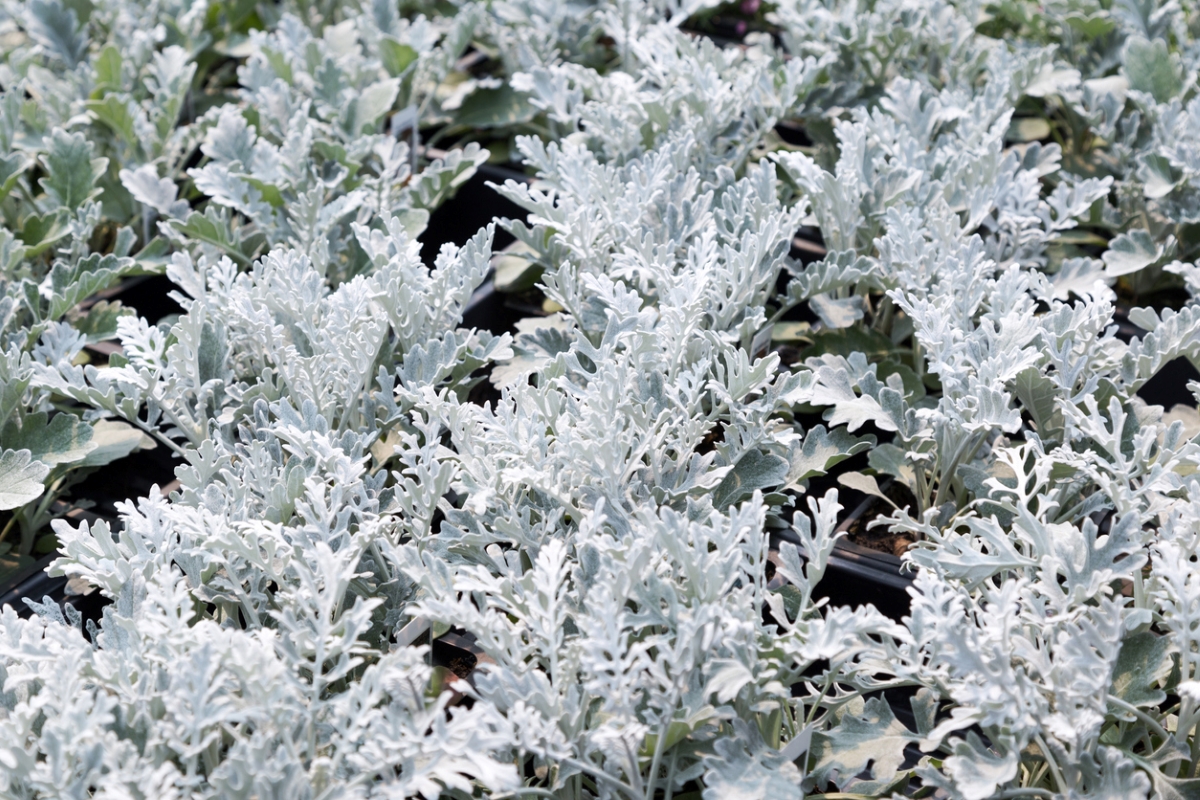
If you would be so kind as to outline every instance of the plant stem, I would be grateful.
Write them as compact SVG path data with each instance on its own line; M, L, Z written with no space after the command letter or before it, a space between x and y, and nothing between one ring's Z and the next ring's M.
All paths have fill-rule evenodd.
M1033 738L1041 750L1049 767L1052 776L1057 790L1059 794L1064 793L1064 788L1065 782L1059 767L1053 754L1040 733L1036 733Z
M1146 724L1165 741L1171 738L1170 734L1163 728L1159 722L1140 709L1120 698L1110 694L1106 699L1106 702L1116 706L1132 714Z
M573 766L590 775L595 779L606 782L635 800L642 800L642 795L630 785L598 769L594 766L582 761L568 757L561 760L563 764Z
M653 800L658 781L658 772L672 720L668 718L660 727L651 763L645 795L645 800Z
M818 709L831 687L832 682L826 681L820 693L813 703L805 720L806 725L812 724Z
M667 782L664 791L664 800L672 800L673 796L673 786L675 778L675 774L677 765L678 751L672 751L671 759L668 771Z

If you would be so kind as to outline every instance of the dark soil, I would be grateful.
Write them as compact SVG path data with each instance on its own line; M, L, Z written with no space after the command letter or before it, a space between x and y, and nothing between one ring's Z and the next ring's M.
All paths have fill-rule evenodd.
M863 500L841 524L838 529L846 531L848 540L862 547L900 557L915 543L913 539L908 533L889 533L886 526L869 527L870 522L880 516L886 515L891 509L880 500L842 487L841 491L863 498ZM884 493L900 507L911 506L913 499L907 488L895 481L891 481L881 486Z

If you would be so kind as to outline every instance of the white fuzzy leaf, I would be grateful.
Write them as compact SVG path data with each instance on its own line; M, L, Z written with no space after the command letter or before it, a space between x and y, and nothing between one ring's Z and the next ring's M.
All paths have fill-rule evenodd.
M6 449L0 455L0 510L7 510L17 508L39 497L43 491L42 482L49 473L49 467L41 462L32 460L29 450L16 450Z

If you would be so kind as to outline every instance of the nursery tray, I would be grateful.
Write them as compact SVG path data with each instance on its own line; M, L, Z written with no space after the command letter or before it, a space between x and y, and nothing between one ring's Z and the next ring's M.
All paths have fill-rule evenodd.
M9 555L0 558L0 608L6 602L17 605L9 596L18 587L24 585L29 579L39 576L53 558L53 554L36 559L28 556L17 557Z
M843 536L835 542L824 576L814 590L814 596L828 598L829 604L855 607L869 603L891 619L899 621L910 612L913 575L905 569L900 558L892 554L860 545ZM866 497L839 525L836 531L843 532L868 514L878 501L872 497ZM780 543L785 541L800 547L804 556L802 542L791 529L772 533L771 547L776 550Z
M898 621L909 613L911 600L909 593L913 583L913 577L902 570L902 561L893 555L870 549L842 539L836 542L824 575L814 591L814 597L827 598L831 605L856 607L869 603L891 619ZM772 549L777 548L780 542L788 542L802 548L800 540L788 530L773 534Z
M23 600L41 602L47 598L61 607L69 605L78 610L84 620L98 621L110 600L102 595L95 587L84 586L81 582L69 580L66 576L51 576L45 571L59 554L51 554L41 558L16 584L8 584L0 596L0 608L9 604L20 617L30 617L34 612Z
M1150 405L1159 405L1168 411L1176 405L1196 406L1196 399L1187 386L1189 381L1200 381L1200 373L1186 357L1180 357L1163 366L1158 372L1137 391L1137 395Z
M528 182L528 176L505 168L484 164L459 188L456 194L441 205L431 215L426 230L421 237L421 259L432 266L442 245L448 242L462 246L496 217L504 218L525 219L525 211L487 185L491 183L502 184L509 178ZM494 234L493 251L499 251L513 241L513 236L498 226Z
M913 583L912 575L902 570L902 561L895 556L867 548L843 539L836 543L824 576L815 590L817 597L828 597L831 604L854 606L870 603L887 616L898 621L909 613L911 601L909 592Z

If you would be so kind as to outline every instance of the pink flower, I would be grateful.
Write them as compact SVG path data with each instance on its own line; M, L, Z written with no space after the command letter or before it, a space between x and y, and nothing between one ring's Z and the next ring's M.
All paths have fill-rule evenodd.
M746 22L742 20L738 20L735 25L736 36L742 36L746 33L747 27Z
M742 0L740 7L741 13L747 16L752 16L757 12L761 4L761 0Z

